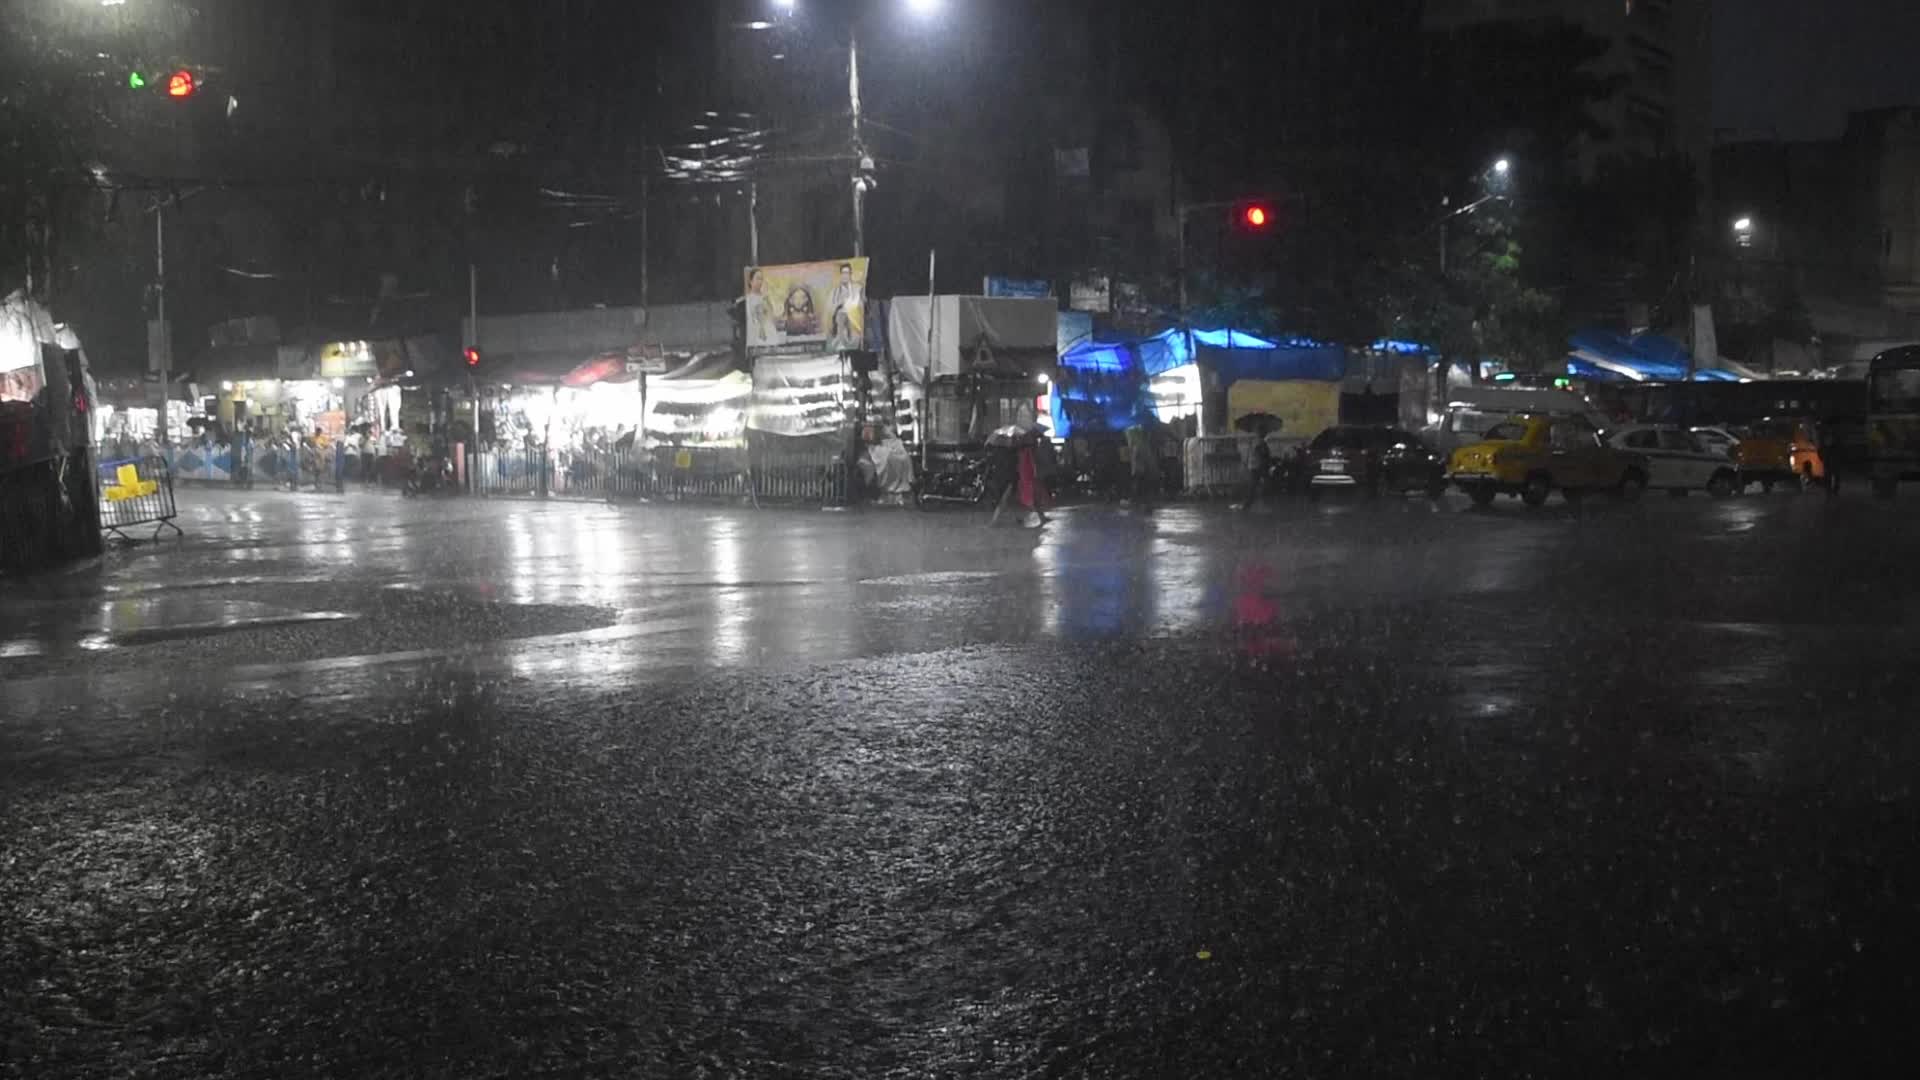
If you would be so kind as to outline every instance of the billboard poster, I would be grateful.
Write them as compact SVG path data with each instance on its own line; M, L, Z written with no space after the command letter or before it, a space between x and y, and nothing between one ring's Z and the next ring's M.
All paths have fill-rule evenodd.
M1104 314L1112 311L1112 286L1110 278L1103 276L1074 279L1070 289L1070 306L1072 310Z
M751 354L816 353L862 348L865 336L865 303L869 262L865 257L821 262L747 268L745 272L745 315L747 348Z

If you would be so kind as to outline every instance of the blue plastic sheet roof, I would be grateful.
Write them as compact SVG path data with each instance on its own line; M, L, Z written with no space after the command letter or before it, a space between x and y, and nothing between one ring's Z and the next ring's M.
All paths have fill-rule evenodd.
M1663 335L1653 334L1626 335L1600 328L1587 328L1571 335L1569 342L1571 356L1568 362L1569 373L1594 378L1633 379L1656 381L1683 381L1688 378L1689 350L1684 343ZM1738 376L1709 366L1693 373L1695 381L1738 381Z
M1198 349L1212 350L1208 359L1222 370L1222 378L1241 378L1338 380L1344 376L1344 349L1300 338L1279 342L1231 329L1194 330L1189 334L1173 328L1147 338L1125 341L1089 342L1068 351L1060 358L1061 367L1094 371L1123 371L1136 368L1149 378L1196 361Z

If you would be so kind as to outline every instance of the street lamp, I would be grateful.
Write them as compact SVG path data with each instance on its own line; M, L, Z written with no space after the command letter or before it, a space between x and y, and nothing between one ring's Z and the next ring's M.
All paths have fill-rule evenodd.
M1486 194L1458 209L1450 209L1439 221L1440 239L1440 272L1442 277L1446 277L1451 224L1452 219L1470 214L1487 203L1495 200L1508 198L1511 190L1514 167L1511 159L1503 156L1494 161L1481 178Z
M1751 248L1754 242L1755 232L1755 221L1749 216L1742 216L1733 222L1733 232L1737 246L1741 248Z
M863 139L863 106L861 92L859 61L859 17L855 16L854 24L848 30L849 54L848 84L852 147L855 166L851 184L852 190L854 225L854 256L859 257L866 255L865 234L865 200L868 193L878 187L874 175L876 164ZM931 18L944 8L944 0L903 0L907 10L916 17ZM775 0L776 6L790 15L798 8L797 0Z

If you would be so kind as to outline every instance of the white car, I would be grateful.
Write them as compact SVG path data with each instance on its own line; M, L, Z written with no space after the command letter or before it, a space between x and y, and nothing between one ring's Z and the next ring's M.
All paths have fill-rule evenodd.
M1680 495L1703 489L1719 499L1737 494L1742 488L1738 463L1726 452L1714 448L1706 439L1678 425L1631 425L1607 432L1609 445L1644 455L1649 463L1648 487Z
M1737 451L1741 441L1739 437L1725 427L1709 426L1699 426L1691 429L1691 433L1697 438L1710 450L1723 454L1730 459L1736 459Z

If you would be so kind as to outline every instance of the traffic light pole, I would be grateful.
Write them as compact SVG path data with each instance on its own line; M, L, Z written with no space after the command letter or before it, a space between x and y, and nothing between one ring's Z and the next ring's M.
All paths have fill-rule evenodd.
M470 495L474 490L475 456L479 450L481 426L481 406L473 364L466 362L471 408L471 440L464 458L464 478ZM463 349L463 361L472 356L471 350L478 350L479 344L478 309L477 304L478 286L477 263L469 262L469 315L466 345Z
M170 369L171 339L166 310L166 271L164 222L166 203L163 199L155 207L156 239L156 313L158 324L158 369L161 394L158 425L160 446L164 449L170 448Z

